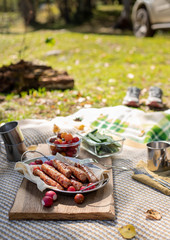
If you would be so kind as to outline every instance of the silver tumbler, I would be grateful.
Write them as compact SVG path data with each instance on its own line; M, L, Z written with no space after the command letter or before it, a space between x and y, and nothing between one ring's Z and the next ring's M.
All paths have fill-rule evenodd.
M6 123L0 127L0 132L3 142L0 143L3 144L4 144L6 150L7 158L9 161L16 162L21 160L21 156L27 149L24 142L24 137L18 125L18 122L14 121Z
M162 171L169 170L170 168L170 143L165 141L154 141L147 144L148 155L147 166L149 170L154 171Z

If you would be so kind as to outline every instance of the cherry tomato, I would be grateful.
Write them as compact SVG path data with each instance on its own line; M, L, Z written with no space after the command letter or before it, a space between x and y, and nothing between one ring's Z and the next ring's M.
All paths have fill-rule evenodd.
M52 145L50 145L50 147L51 151L55 151L56 150L56 146Z
M70 133L62 132L63 133L58 133L57 137L51 137L50 141L52 144L50 146L51 154L53 155L57 155L55 154L59 153L65 156L74 157L76 156L79 148L79 138L77 137L72 137L74 136ZM68 146L71 145L73 144L71 143L77 143L77 145L75 146ZM67 148L65 145L65 144L68 144Z
M74 156L73 152L71 151L67 151L66 154L67 156L72 157Z
M57 136L59 138L61 138L61 133L58 133Z
M29 163L29 165L38 165L34 162L30 162L32 163Z
M50 160L49 163L49 165L53 166L53 160Z
M76 191L75 187L73 186L69 186L67 189L67 191Z
M79 189L81 190L85 189L87 186L83 186ZM87 188L86 190L88 190Z
M94 189L96 186L94 186L96 185L92 186L91 185L94 183L90 183L86 186L90 186L92 187L87 188L89 189L88 190Z
M53 166L53 162L50 160L49 162L48 160L43 163L45 164L49 164L47 165Z
M35 163L40 165L44 163L43 162L41 159L37 159L36 158Z
M54 144L61 144L62 143L62 139L58 138L54 141Z
M82 204L84 201L84 195L82 194L76 194L74 198L74 201L78 204Z
M54 143L55 139L56 140L55 136L54 138L50 138L49 142L52 143Z
M68 134L65 132L59 134L61 135L57 137L61 138L64 138L65 140L65 136Z
M78 142L79 140L79 138L78 137L74 137L72 140L72 142Z
M37 166L33 168L33 171L37 170L35 169L41 170L40 167Z
M73 138L72 134L69 133L64 136L66 137L64 137L67 142L70 140L74 139Z
M52 155L56 155L57 151L55 150L53 150L52 153Z

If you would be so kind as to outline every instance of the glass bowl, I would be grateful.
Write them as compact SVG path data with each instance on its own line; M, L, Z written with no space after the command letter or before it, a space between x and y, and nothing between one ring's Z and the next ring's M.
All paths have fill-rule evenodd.
M51 137L46 140L48 141L46 141L49 147L50 152L52 155L56 155L58 153L62 154L64 156L73 157L77 157L79 154L81 140L79 135L73 134L73 139L71 140L66 141L64 138L58 138L58 136L56 135ZM62 140L59 140L60 139Z
M122 151L125 138L111 131L103 129L96 129L92 131L86 134L86 135L82 137L82 147L90 153L100 158L113 156L114 154L119 153Z

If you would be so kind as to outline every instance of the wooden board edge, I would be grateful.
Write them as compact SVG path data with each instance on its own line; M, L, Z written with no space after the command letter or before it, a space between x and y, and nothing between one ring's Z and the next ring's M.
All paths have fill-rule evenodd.
M58 216L55 212L55 214L42 214L37 215L33 213L26 216L21 213L10 212L9 215L9 220L114 220L115 218L115 213L114 211L110 211L107 213L95 213L91 214L87 213L83 213L83 215L71 214L58 214ZM45 217L43 216L45 215Z

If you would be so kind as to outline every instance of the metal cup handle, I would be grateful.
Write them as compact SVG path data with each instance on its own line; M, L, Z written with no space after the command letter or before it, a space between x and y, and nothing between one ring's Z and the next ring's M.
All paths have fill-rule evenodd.
M23 161L23 157L28 153L31 152L33 152L31 153L36 152L40 154L48 160L50 160L47 156L40 152L36 150L27 150L29 151L25 151L21 156L21 162Z

